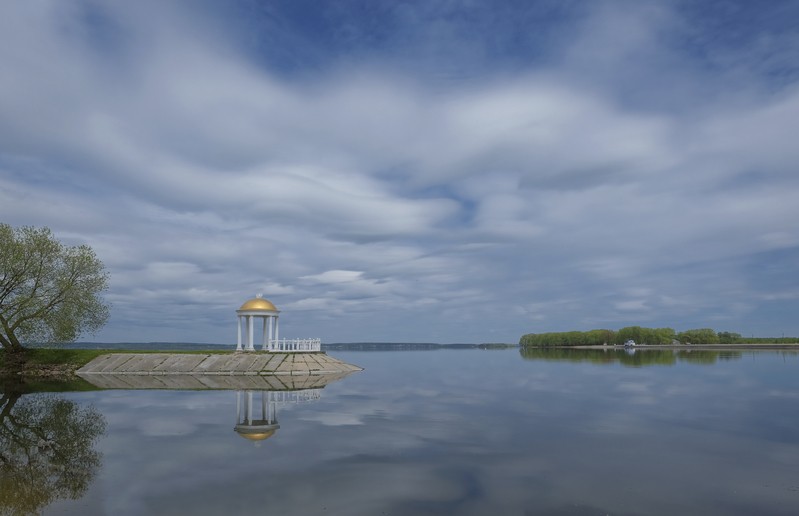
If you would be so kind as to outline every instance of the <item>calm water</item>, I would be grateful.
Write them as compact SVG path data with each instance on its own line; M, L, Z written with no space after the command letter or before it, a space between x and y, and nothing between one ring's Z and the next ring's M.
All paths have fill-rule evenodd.
M317 392L290 396L307 400L278 402L275 394L252 393L253 411L276 410L279 427L268 439L254 442L233 431L243 409L249 409L247 394L234 391L107 391L23 394L5 393L0 434L0 513L42 510L46 514L169 514L392 515L407 514L510 515L537 514L578 515L689 514L794 515L799 513L799 355L775 352L705 353L676 356L672 353L531 353L524 357L519 351L444 350L396 352L330 352L334 356L366 368Z

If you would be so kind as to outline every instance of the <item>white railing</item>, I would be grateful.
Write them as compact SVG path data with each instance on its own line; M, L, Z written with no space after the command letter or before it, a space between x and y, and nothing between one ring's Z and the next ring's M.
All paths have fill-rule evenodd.
M297 403L313 401L320 399L321 395L320 389L304 389L306 390L294 391L268 391L268 401L272 403Z
M273 340L269 342L269 351L286 352L321 351L321 339L317 338L312 338L310 339L283 339Z

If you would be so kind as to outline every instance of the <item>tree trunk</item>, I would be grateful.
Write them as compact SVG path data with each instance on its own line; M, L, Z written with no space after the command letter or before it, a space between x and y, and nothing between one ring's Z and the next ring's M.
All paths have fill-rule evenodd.
M2 424L9 415L18 400L21 396L20 392L6 393L0 401L0 409L2 409L0 412L0 424Z
M17 354L21 353L25 351L25 349L13 333L9 331L10 332L0 332L0 343L7 354Z
M14 343L13 342L8 346L4 344L3 348L7 354L15 354L13 355L19 354L25 351L25 348L20 344L18 342Z
M27 349L21 345L21 344L12 333L8 334L4 334L0 331L0 342L3 347L3 370L6 372L21 372L24 368L26 361L26 353ZM3 388L3 391L7 393L7 389Z

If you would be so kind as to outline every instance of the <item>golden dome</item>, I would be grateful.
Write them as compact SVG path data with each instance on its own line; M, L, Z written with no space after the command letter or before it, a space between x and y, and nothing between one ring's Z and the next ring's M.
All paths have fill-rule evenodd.
M277 311L275 305L268 300L263 298L254 298L247 301L240 307L239 311Z
M274 435L275 429L263 432L251 433L237 432L240 436L246 439L253 441L261 441L266 439Z

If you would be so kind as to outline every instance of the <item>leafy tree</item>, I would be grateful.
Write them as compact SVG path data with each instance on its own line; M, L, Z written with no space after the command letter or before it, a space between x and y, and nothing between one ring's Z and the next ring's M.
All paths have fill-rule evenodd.
M623 344L628 340L632 340L639 344L647 344L646 340L644 336L646 329L639 326L630 326L619 329L616 335L616 344Z
M680 332L677 339L684 344L719 344L719 337L713 329L704 328L702 329L693 329Z
M741 334L732 332L719 332L718 334L719 342L723 344L731 344L735 343L740 342L742 338Z
M102 263L91 248L85 245L68 247L57 241L48 228L36 228L28 226L14 228L0 222L0 342L7 352L17 353L24 350L22 342L39 341L58 342L73 341L82 333L96 331L104 325L108 316L108 308L99 295L107 289L108 276Z
M578 331L564 332L553 332L538 334L529 334L523 335L520 339L520 346L592 346L608 344L612 344L614 339L614 334L611 330L601 329L598 329L585 332Z
M105 432L106 424L102 414L92 407L85 407L51 394L24 395L7 391L0 400L0 514L34 514L57 499L77 499L85 493L101 464L101 454L92 447L97 438Z
M601 345L612 344L614 339L614 333L612 330L602 329L594 329L596 330L591 330L585 333L586 337L586 343L589 345Z
M670 328L657 328L652 330L652 342L649 344L670 345L676 338L676 333L674 329Z

